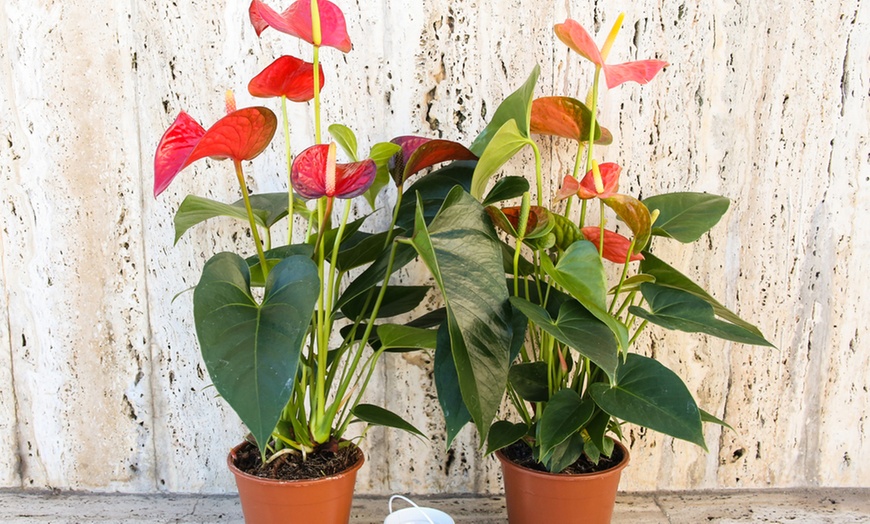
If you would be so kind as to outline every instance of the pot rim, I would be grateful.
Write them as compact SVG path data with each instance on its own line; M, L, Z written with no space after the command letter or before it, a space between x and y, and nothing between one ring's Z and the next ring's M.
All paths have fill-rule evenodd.
M355 444L351 443L358 451L359 458L352 466L347 469L336 474L313 479L284 480L259 477L245 472L236 467L234 463L238 450L243 446L251 443L244 441L233 447L228 454L227 459L227 464L232 474L246 481L260 483L276 485L286 485L305 486L344 477L350 474L355 474L363 465L365 461L365 456L362 450Z
M525 474L535 477L548 478L562 478L566 480L581 479L586 479L618 473L626 467L630 460L630 455L627 447L617 440L612 439L615 445L620 447L623 452L623 459L615 465L605 470L596 472L575 474L554 473L534 470L518 464L506 457L501 449L497 450L495 454L504 467L512 467L520 470Z

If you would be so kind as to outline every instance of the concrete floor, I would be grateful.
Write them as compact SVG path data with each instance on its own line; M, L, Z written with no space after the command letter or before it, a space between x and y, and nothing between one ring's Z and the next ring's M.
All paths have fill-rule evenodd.
M855 489L836 489L646 493L640 494L622 493L618 496L613 524L786 523L839 524L870 523L870 488ZM243 523L238 499L233 496L83 494L63 492L0 491L0 522L14 524L49 523L53 524L116 523L130 524ZM507 521L502 497L413 497L418 503L441 509L451 514L458 524L501 524ZM387 513L387 497L356 497L351 524L381 524Z

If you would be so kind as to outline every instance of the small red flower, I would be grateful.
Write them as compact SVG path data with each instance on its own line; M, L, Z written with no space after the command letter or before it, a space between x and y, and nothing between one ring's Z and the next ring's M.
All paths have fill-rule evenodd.
M563 23L555 25L554 30L558 38L570 48L579 54L602 68L608 88L613 88L628 81L634 81L640 84L648 83L661 69L670 64L659 60L643 60L614 65L605 64L600 50L586 30L574 20L568 19Z
M314 69L313 64L289 55L285 55L278 58L250 81L248 88L249 93L254 97L267 98L284 96L288 99L295 102L306 102L314 98ZM324 84L323 70L320 66L319 71L321 88Z
M624 264L629 250L631 246L631 241L624 236L609 230L604 230L604 241L603 258L618 264ZM581 230L586 239L593 243L599 250L600 238L600 228L595 226L581 228ZM630 261L637 261L645 259L642 254L638 253L631 256Z
M276 30L299 38L315 45L312 28L311 7L311 0L297 0L287 8L284 12L279 14L260 0L253 0L249 9L250 20L258 36L269 26ZM316 45L333 47L345 53L351 51L352 45L347 30L344 16L340 8L328 0L318 0L317 4L320 16L321 34L321 40Z
M355 163L341 164L336 164L336 147L334 143L311 146L299 154L294 160L291 170L291 182L294 190L302 197L308 199L316 199L323 196L349 199L361 195L373 184L377 171L377 167L374 161L370 159Z
M618 164L612 163L604 163L599 166L599 170L601 177L604 191L598 192L595 187L594 174L592 170L588 171L580 183L572 175L567 175L564 180L562 188L557 192L556 201L562 200L576 194L581 199L586 200L598 197L603 199L608 198L614 195L618 189L618 184L621 168Z
M259 155L271 141L277 126L277 119L272 111L264 107L251 107L231 112L217 122L207 131L183 110L162 137L156 150L154 162L154 196L156 197L166 189L179 172L196 160L208 157L219 159L231 159L235 161L250 160Z

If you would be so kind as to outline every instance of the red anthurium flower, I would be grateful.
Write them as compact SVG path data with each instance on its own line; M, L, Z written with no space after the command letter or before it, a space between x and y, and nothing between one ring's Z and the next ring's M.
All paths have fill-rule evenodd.
M618 264L624 264L629 250L631 246L631 241L624 236L609 230L604 230L604 241L603 258ZM600 238L600 228L595 226L581 228L581 230L586 239L593 243L599 250ZM644 259L643 255L639 253L631 256L630 261L638 261Z
M305 102L311 100L314 96L314 69L313 64L289 55L285 55L278 58L250 81L247 89L252 96L263 98L277 97L284 96L288 99L295 102ZM320 66L319 71L321 88L324 84L323 70Z
M555 197L555 201L560 201L568 198L578 193L581 184L571 175L566 175L563 181L563 185L558 191Z
M642 84L649 82L661 69L670 64L659 60L645 60L613 65L605 64L600 50L586 30L574 20L568 19L564 23L555 25L554 30L560 40L573 50L602 68L608 88L613 88L630 80Z
M579 184L577 195L580 199L589 199L597 197L604 199L609 197L616 193L618 186L619 176L621 172L621 166L615 163L603 163L599 165L599 170L604 190L600 192L596 190L593 170L588 171Z
M518 236L520 218L522 210L521 206L515 206L499 209L494 206L487 206L485 210L495 225L515 237ZM526 239L531 239L538 238L546 234L552 230L554 225L551 220L551 213L546 208L539 206L530 206L524 237Z
M361 195L373 184L377 171L377 167L374 161L370 159L355 163L341 164L336 164L336 147L334 143L312 146L300 153L293 162L291 170L291 182L295 191L305 199L315 199L323 196L349 199Z
M456 142L446 140L432 139L414 136L400 136L390 141L400 146L402 150L390 159L388 167L395 182L399 185L416 173L438 163L457 160L476 160L477 156L464 146Z
M258 36L269 26L276 30L299 38L315 45L312 32L311 0L297 0L283 12L279 14L260 0L253 0L250 6L249 11L251 22ZM321 30L321 41L317 45L333 47L345 53L351 51L352 45L346 27L344 16L340 8L328 0L318 0Z
M207 131L183 110L162 137L155 154L154 165L154 193L155 197L165 190L178 173L196 160L208 157L223 159L229 158L235 161L250 160L259 155L271 141L277 126L277 119L272 111L264 107L251 107L231 112L217 122Z

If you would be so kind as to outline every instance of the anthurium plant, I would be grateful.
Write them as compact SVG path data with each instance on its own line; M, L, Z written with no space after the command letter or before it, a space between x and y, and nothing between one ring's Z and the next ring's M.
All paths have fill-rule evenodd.
M226 99L226 114L207 129L182 111L161 138L154 159L154 195L162 194L182 169L205 157L231 161L215 163L215 172L230 164L242 197L230 204L190 195L183 200L175 217L176 243L190 227L216 217L231 217L245 224L254 243L246 253L218 252L207 261L193 293L194 320L202 356L215 388L248 427L265 463L290 452L305 457L320 450L342 448L348 425L356 421L390 426L421 433L394 413L361 401L382 352L435 347L436 331L432 329L443 321L443 313L426 314L402 324L382 320L414 311L430 287L390 285L390 275L417 257L413 246L398 241L413 236L417 197L428 206L424 223L470 247L476 233L465 224L485 215L482 206L464 192L450 193L458 176L468 188L476 155L458 143L407 135L373 145L368 154L360 154L356 135L346 125L334 124L327 129L333 141L321 141L321 95L326 84L319 53L326 47L345 54L353 49L341 8L327 0L298 0L280 13L259 0L252 0L249 17L258 36L269 28L311 43L312 61L283 55L251 79L247 89L252 96L280 100L288 190L280 193L249 194L244 169L273 142L280 121L271 108L260 106L237 109L231 92ZM351 219L351 200L362 196L375 211L378 195L392 181L398 191L389 226L382 230L367 230L370 215ZM287 102L313 103L314 136L297 155L291 151ZM452 205L475 212L454 222L433 221L437 211ZM410 178L433 165L450 161L466 161L420 177L409 189L415 197L402 200ZM274 226L286 217L286 244L274 243ZM480 250L458 249L456 263L470 263ZM307 232L294 240L294 229Z
M630 82L647 84L668 64L657 59L615 64L605 62L622 21L620 16L601 49L574 19L555 25L555 35L595 69L586 103L568 96L533 97L540 70L536 66L526 82L500 105L489 123L469 148L480 157L471 176L470 193L486 206L487 217L508 239L488 281L493 297L506 285L509 306L495 312L476 306L474 297L465 300L462 311L439 334L434 373L450 441L472 419L486 440L488 452L523 444L541 469L559 473L583 457L594 465L611 453L626 421L705 447L702 422L725 423L700 408L680 377L658 361L632 349L645 329L653 325L670 330L702 333L744 344L770 345L756 327L739 318L690 279L654 254L653 241L692 243L707 233L729 208L728 198L704 193L678 192L638 199L619 191L620 165L595 161L596 146L610 144L614 136L597 122L600 75L611 89ZM526 191L513 206L496 205L483 196L489 182L507 161L526 147L534 153L535 196ZM564 177L554 202L544 202L542 157L534 135L560 136L577 144L573 173ZM470 332L485 335L479 320L487 316L499 319L492 329L502 332L502 351L489 355L492 374L471 377L467 370L483 362L467 357L464 346ZM509 419L492 422L505 394L514 408ZM426 262L443 275L463 269ZM446 301L462 300L461 291L446 291ZM509 177L501 179L490 194L516 181ZM414 242L425 244L418 228Z

